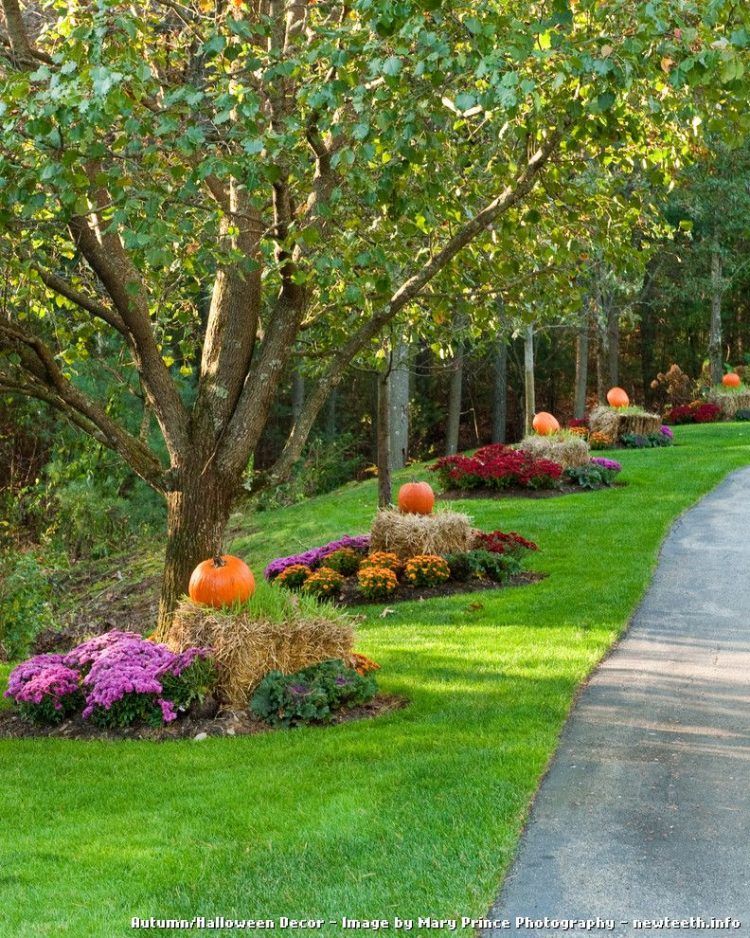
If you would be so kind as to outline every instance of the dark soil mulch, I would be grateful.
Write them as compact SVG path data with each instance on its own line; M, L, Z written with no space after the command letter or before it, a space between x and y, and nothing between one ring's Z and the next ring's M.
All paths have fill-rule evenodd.
M280 730L255 717L248 711L229 711L217 712L217 704L203 706L201 714L189 714L169 725L155 728L141 726L117 730L101 728L77 716L54 726L38 726L22 719L14 710L0 711L0 738L30 739L44 737L83 740L146 740L155 742L223 736L253 735ZM369 719L404 708L409 702L405 697L388 694L379 694L368 703L336 714L330 725L336 725L357 720Z
M531 489L520 487L511 487L504 489L482 489L450 490L439 494L438 499L443 500L496 499L515 498L540 499L552 498L572 494L577 494L611 488L621 488L626 486L627 482L616 482L611 486L600 484L587 489L577 485L563 484L557 487L549 489Z
M451 581L436 587L415 588L401 585L385 600L370 600L360 594L354 577L347 579L338 603L345 606L354 606L370 604L394 603L404 601L422 600L439 597L524 586L536 583L546 578L549 574L536 572L522 572L512 576L506 583L500 583L488 580Z

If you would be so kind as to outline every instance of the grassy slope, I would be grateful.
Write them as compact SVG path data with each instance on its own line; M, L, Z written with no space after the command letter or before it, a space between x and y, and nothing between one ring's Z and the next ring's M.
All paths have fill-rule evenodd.
M543 547L532 566L552 574L544 583L522 589L400 605L384 618L372 607L360 627L360 648L383 663L381 685L413 699L409 709L376 721L251 738L165 744L0 741L0 932L5 936L115 936L129 934L129 916L191 917L198 914L232 917L393 917L483 915L512 856L531 797L552 753L575 690L624 627L649 579L660 543L674 518L732 469L750 463L750 426L678 427L675 449L623 453L625 489L546 500L470 501L464 506L482 528L517 529ZM372 513L375 486L367 482L277 513L254 516L251 530L234 545L259 570L268 558L342 534L365 531ZM33 889L33 920L28 902Z

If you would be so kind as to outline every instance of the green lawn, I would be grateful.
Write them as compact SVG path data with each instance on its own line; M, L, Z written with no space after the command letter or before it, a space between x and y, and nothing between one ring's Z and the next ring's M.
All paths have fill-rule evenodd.
M243 738L160 744L45 741L1 741L0 935L4 936L117 936L130 934L130 916L173 918L220 915L228 918L481 916L486 912L511 858L531 799L555 745L577 687L621 632L647 585L662 540L674 518L733 469L750 463L750 425L677 428L678 447L621 454L627 488L548 500L467 501L463 506L482 528L516 529L542 546L532 565L551 576L533 587L396 606L392 615L381 617L382 607L370 607L360 627L360 649L382 663L382 688L411 697L409 709L369 722ZM255 515L235 546L259 573L267 559L347 533L365 532L374 509L374 484L366 482L285 510ZM317 934L342 935L340 928L327 926Z

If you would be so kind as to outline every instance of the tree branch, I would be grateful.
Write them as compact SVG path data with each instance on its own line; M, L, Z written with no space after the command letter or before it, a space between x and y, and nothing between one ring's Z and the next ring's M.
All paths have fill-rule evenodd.
M14 57L21 63L25 65L33 64L36 59L52 65L52 60L50 56L35 49L29 39L18 0L2 0L2 7L6 24L10 46Z
M63 278L42 268L36 264L32 264L33 268L47 287L57 294L66 298L82 309L101 319L124 336L127 337L127 329L119 314L93 298L79 291Z

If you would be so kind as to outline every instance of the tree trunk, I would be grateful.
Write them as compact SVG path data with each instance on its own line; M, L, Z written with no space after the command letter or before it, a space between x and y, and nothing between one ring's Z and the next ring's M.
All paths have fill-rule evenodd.
M391 448L389 391L390 387L390 363L387 363L383 371L378 374L377 417L377 458L378 480L378 503L380 507L386 507L392 503L392 461Z
M398 470L405 467L408 455L409 411L409 344L401 338L394 346L390 373L389 402L390 415L389 419L391 464L393 470Z
M305 380L303 375L296 368L292 375L292 418L293 424L296 424L303 410L305 398Z
M326 404L325 415L325 435L329 440L335 438L337 431L337 408L338 388L334 387L330 393Z
M607 306L606 329L607 327L607 352L608 382L610 387L614 387L619 385L619 350L620 338L619 313L613 302L609 299Z
M535 397L534 358L534 328L531 324L526 327L524 339L524 436L532 433L532 426L536 408Z
M507 374L508 352L507 339L503 336L499 336L496 341L493 364L492 411L492 443L505 443L507 426Z
M651 383L655 378L657 371L655 361L655 348L657 336L656 321L653 306L653 299L656 283L656 278L662 259L657 255L648 262L643 286L635 308L640 318L640 327L639 332L640 342L641 377L642 381L644 401L647 407L653 402L654 396L651 387Z
M450 372L448 410L447 417L445 451L446 455L455 455L458 450L461 416L464 352L463 341L457 341Z
M574 418L581 419L585 416L588 380L589 332L589 312L588 301L585 301L584 318L578 330L576 341L575 384Z
M721 383L723 371L722 334L721 312L722 306L722 258L717 246L711 254L711 312L709 342L709 357L711 381L715 386Z
M167 493L167 541L157 626L157 637L164 638L171 624L174 610L179 600L187 591L190 575L199 562L224 552L223 537L239 482L219 477L213 470L204 471L207 458L202 452L179 476L180 489Z

